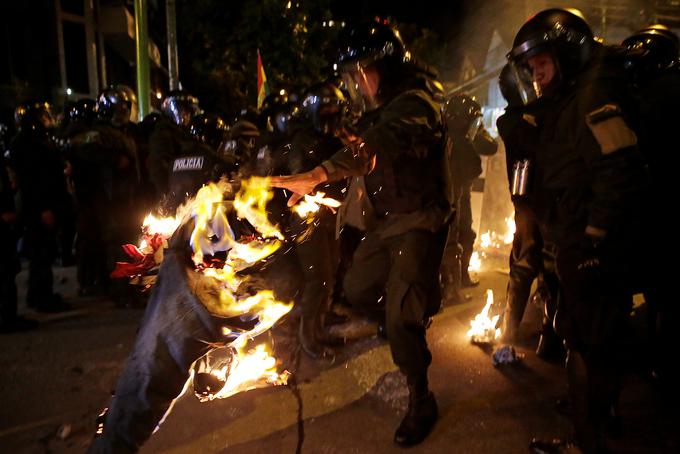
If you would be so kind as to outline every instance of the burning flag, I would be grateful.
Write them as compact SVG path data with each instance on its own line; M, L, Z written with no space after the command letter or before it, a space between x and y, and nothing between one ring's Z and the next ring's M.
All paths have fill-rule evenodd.
M129 356L95 443L103 450L126 443L143 444L175 400L191 383L202 401L228 397L239 392L265 386L285 384L289 375L287 371L279 372L280 365L268 344L269 337L262 335L292 309L292 303L278 301L277 289L268 287L267 277L254 266L271 259L282 243L283 234L267 220L265 208L272 196L266 178L245 180L233 201L224 198L232 191L225 180L205 186L198 191L196 197L180 208L174 220L148 222L146 232L154 245L174 228L162 261L133 350Z

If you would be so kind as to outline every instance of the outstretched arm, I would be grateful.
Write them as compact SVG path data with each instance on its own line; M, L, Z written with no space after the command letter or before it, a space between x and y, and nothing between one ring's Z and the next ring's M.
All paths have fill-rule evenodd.
M318 166L311 171L287 176L271 177L270 182L271 186L287 189L293 192L287 204L289 207L294 205L303 197L313 191L316 186L327 181L329 177L323 167Z

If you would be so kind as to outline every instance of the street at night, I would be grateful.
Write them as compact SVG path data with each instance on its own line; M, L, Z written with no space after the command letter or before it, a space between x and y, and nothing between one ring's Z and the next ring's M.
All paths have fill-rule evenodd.
M679 161L673 146L680 117L680 4L677 0L562 0L408 1L386 0L25 0L0 3L0 453L341 453L426 452L566 454L680 453L680 338L677 333L680 310L672 260L677 256L672 219Z

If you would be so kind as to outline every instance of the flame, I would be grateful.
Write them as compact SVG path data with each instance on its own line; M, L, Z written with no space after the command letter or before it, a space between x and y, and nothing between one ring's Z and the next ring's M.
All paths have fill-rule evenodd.
M503 243L507 245L512 244L516 230L515 219L514 221L514 215L506 218L505 221L507 229L506 233L504 234L502 239Z
M483 259L487 258L487 254L497 254L507 251L507 247L513 243L516 227L513 214L505 218L506 232L501 235L493 231L487 231L480 235L476 248L477 249L473 254L468 271L480 271L482 267L482 263ZM476 253L476 259L474 256Z
M491 318L488 316L490 309L493 304L493 292L491 289L487 289L487 300L483 309L470 323L471 328L468 330L467 335L473 343L491 343L500 337L501 333L500 328L496 328L499 317L498 315Z
M482 263L480 255L477 251L474 251L471 256L468 268L469 273L470 272L480 272Z
M142 230L145 234L150 235L159 234L166 238L170 238L181 222L174 217L157 217L150 213L145 218L142 225Z
M318 211L322 205L332 208L337 208L342 204L339 201L331 198L326 198L324 192L318 192L314 195L305 195L303 200L293 207L292 210L302 218L309 218L314 213L318 212Z
M244 218L250 222L266 238L276 238L282 241L284 238L278 228L269 222L265 208L268 201L273 198L273 194L270 190L269 182L269 178L253 177L249 179L242 181L241 188L234 201L234 207L239 217Z
M279 374L276 367L277 362L265 344L260 344L246 352L243 345L233 351L232 363L219 369L214 369L209 372L225 384L217 393L198 397L202 402L229 397L240 392L271 385L285 385L290 374L286 372Z

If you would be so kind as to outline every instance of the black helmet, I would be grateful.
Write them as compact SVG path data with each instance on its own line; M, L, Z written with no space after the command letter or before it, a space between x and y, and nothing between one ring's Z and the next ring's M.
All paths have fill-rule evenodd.
M302 102L302 108L315 129L319 132L325 134L334 134L340 126L347 104L344 95L336 86L329 82L325 82L314 85L308 89Z
M510 64L506 64L502 69L499 78L499 87L502 95L508 103L508 107L512 108L521 107L523 103L520 93L517 80L514 72Z
M287 90L282 89L277 92L271 93L264 99L262 104L260 108L260 114L265 117L269 116L273 113L278 111L282 109L285 104L289 102L289 98Z
M401 76L403 65L410 61L410 57L397 30L391 27L384 21L375 21L350 30L340 39L341 44L338 62L338 68L351 99L352 103L363 111L372 110L380 106L389 96L389 90ZM373 73L378 75L377 81ZM375 72L369 71L371 67Z
M137 101L130 96L131 89L122 85L108 87L100 93L97 103L97 111L100 118L104 120L110 121L115 124L124 124L130 121L131 114L133 109L133 104Z
M264 99L260 112L261 120L269 131L276 131L280 133L286 133L290 131L291 124L300 116L299 108L297 104L289 100L288 93L284 90L280 90L279 92L271 94Z
M176 90L169 93L164 100L161 106L161 110L164 114L172 119L175 124L184 127L188 127L192 117L201 113L203 113L199 107L199 102L197 98L184 91Z
M464 134L469 140L473 140L482 124L482 113L481 106L476 102L474 98L466 94L457 94L450 97L444 104L444 116L447 122L448 127L455 133Z
M519 30L513 43L513 47L507 56L517 74L520 91L525 104L530 102L543 95L546 90L554 90L561 82L573 79L582 69L592 54L596 44L592 30L579 10L554 8L542 11L530 18ZM552 60L554 73L549 81L541 87L540 82L536 82L529 62L540 54L547 54Z
M97 103L94 99L86 98L81 98L70 105L70 106L66 112L70 123L81 123L89 125L93 122L97 115Z
M237 165L239 165L250 160L255 146L255 140L260 134L257 126L253 123L244 119L236 122L230 129L230 139L225 146L224 153L235 157Z
M158 112L152 112L144 117L140 124L140 132L141 136L147 140L155 128L156 124L159 122L162 117Z
M622 45L631 51L630 56L626 61L626 65L629 69L633 69L642 76L651 76L659 71L669 67L677 62L680 51L680 40L676 34L666 27L659 24L655 24L638 31L623 41Z
M219 116L212 114L199 114L191 119L189 127L189 132L191 136L200 142L205 144L216 150L223 144L229 131L227 124Z
M15 109L15 120L19 129L26 132L33 131L41 133L49 131L55 127L55 123L50 104L45 102L35 102L22 105Z

